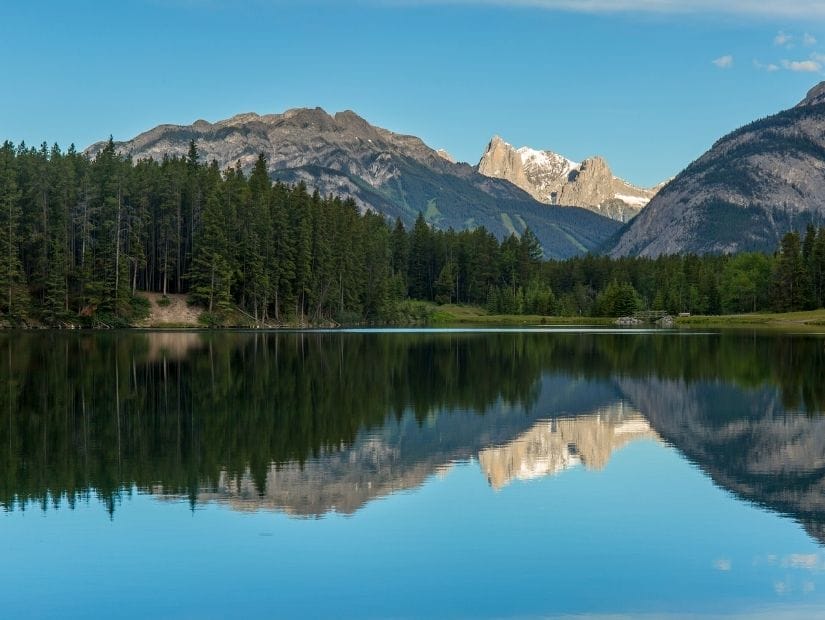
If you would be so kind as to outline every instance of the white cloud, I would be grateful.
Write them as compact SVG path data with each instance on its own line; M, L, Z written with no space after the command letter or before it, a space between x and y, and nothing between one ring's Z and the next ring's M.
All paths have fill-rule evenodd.
M721 69L728 69L732 68L734 64L734 60L733 56L729 55L725 55L714 60L712 62L715 66Z
M774 40L774 44L778 46L786 46L790 44L793 40L793 36L783 31L779 31L777 35L775 36Z
M495 5L507 7L528 7L552 10L593 13L654 13L677 14L728 14L758 17L802 19L807 21L814 20L825 20L825 3L821 0L676 0L371 0L374 2L391 5L437 5L441 4L462 5Z
M794 568L801 568L811 570L816 569L819 564L819 556L816 554L792 554L785 559L786 564Z
M808 46L808 47L813 46L817 44L817 40L815 36L814 36L809 33L805 33L803 36L803 45Z
M714 566L717 570L721 571L726 572L730 571L732 567L732 563L730 559L725 558L721 558L714 561Z
M754 59L753 64L756 69L765 71L771 73L779 71L780 67L774 63L770 63L764 64Z
M811 54L810 58L815 61L821 64L825 64L825 54L821 53L817 53L815 52Z
M812 59L811 60L795 61L782 60L782 66L786 69L795 72L801 72L814 73L822 71L822 64Z

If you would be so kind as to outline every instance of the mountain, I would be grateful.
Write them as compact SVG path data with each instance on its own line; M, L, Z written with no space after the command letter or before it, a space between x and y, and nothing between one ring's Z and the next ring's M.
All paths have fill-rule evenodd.
M446 474L454 463L477 458L491 486L499 488L529 469L534 477L559 473L565 468L558 463L574 460L596 468L606 463L612 452L634 439L654 435L637 413L626 409L620 401L601 404L608 395L603 384L583 381L571 386L567 377L549 377L542 382L535 404L528 407L512 407L499 400L481 416L475 409L436 408L429 413L427 424L421 424L410 410L398 418L387 419L382 426L359 432L352 444L332 448L298 462L270 464L263 481L257 479L248 471L237 477L221 471L214 487L198 494L198 501L225 503L234 509L249 511L264 509L278 510L297 517L319 517L331 511L352 515L369 502L396 492L419 488L430 476ZM543 418L565 411L565 419L550 422ZM174 495L158 484L152 491L160 495Z
M563 258L594 249L617 231L617 223L582 209L547 207L507 181L485 177L467 164L455 163L446 152L433 150L417 137L402 135L373 126L353 112L347 111L330 115L320 108L288 110L282 114L262 115L247 113L214 123L201 120L187 126L161 125L125 142L115 143L119 152L139 159L186 155L190 141L194 140L203 159L216 161L221 168L237 165L248 172L261 152L265 155L272 178L291 183L303 182L322 193L352 197L362 209L372 209L393 219L400 218L409 226L421 211L429 223L441 228L465 229L483 226L500 238L521 233L529 226L537 235L548 257ZM87 152L92 155L101 149L104 142L88 147Z
M541 151L526 147L516 148L495 135L490 142L477 167L479 172L488 177L505 179L524 190L540 202L553 205L565 205L581 207L622 222L630 221L649 202L661 186L649 189L637 187L615 176L606 161L600 157L593 157L579 163L551 151Z
M825 81L809 92L806 98L795 107L747 125L722 138L666 186L618 237L611 249L613 256L632 255L654 256L679 253L731 253L741 251L774 251L784 233L790 230L802 230L808 223L821 224L825 218L825 100Z

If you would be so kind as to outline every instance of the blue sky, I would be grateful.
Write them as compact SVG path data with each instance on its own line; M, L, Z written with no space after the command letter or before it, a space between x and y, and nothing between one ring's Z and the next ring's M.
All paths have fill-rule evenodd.
M555 150L577 160L598 153L608 158L616 173L636 183L651 184L676 173L722 135L746 122L796 104L810 87L825 78L825 3L820 0L529 0L364 0L351 2L327 0L122 0L118 2L7 0L0 9L0 138L37 144L44 140L83 147L110 134L123 140L160 123L189 123L199 118L213 121L246 111L269 113L300 106L321 106L331 112L351 108L376 125L419 136L435 148L444 148L460 159L475 163L494 133L515 144Z

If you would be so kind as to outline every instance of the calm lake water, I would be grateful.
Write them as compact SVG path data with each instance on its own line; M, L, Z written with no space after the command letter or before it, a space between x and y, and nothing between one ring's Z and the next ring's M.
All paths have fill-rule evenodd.
M825 339L822 335L720 334L550 329L531 331L429 331L273 333L1 333L0 341L0 597L3 617L331 618L633 616L825 617Z

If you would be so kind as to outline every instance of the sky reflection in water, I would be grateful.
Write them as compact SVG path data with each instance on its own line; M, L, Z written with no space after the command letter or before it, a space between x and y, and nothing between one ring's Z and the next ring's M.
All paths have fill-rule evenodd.
M825 604L825 501L822 494L825 432L822 402L823 340L814 337L732 334L685 338L667 334L554 333L352 334L204 334L30 335L0 338L0 372L9 392L3 396L0 441L7 447L0 483L3 562L0 590L9 616L221 617L247 615L286 617L520 617L575 614L815 615Z

